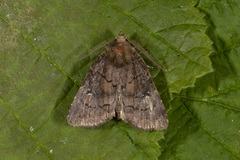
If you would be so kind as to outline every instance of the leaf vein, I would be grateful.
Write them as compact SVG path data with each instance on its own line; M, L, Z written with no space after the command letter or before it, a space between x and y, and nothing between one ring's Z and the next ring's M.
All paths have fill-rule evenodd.
M179 54L180 54L184 57L188 59L192 62L197 64L198 65L208 69L206 66L202 65L197 62L194 61L188 56L181 51L176 48L175 46L170 43L165 39L159 35L154 32L140 21L138 20L132 15L128 12L127 12L120 7L115 5L111 3L109 3L105 1L105 5L106 4L110 6L126 16L131 19L141 27L146 30L156 38L161 41L166 45L170 47L173 50Z
M192 97L188 97L175 95L175 97L177 97L185 99L194 101L198 101L207 103L220 106L226 108L230 110L232 110L240 112L240 109L232 106L229 106L229 105L218 102L207 100L209 99L200 99Z
M35 46L34 42L25 35L18 29L17 28L16 26L10 24L9 22L2 18L1 14L0 16L0 19L8 25L17 31L19 34L20 35L31 45L35 48L35 50L42 54L52 65L60 71L67 77L72 80L72 81L78 85L81 85L79 84L76 83L74 78L73 78L64 70L50 57L42 50L36 45Z
M167 148L169 148L170 151L174 154L177 159L181 160L180 156L179 158L176 152L174 152L174 150L168 145L164 139L162 140L161 140Z
M207 134L220 144L223 148L229 152L235 157L239 159L238 155L237 155L232 151L224 144L217 138L214 136L203 126L202 125L198 119L194 116L188 108L182 100L182 102L183 104L189 114L197 123ZM181 97L180 95L180 98L187 98L185 97Z
M42 145L38 138L33 135L35 134L32 134L22 121L18 118L19 116L15 113L13 109L3 97L0 97L0 98L5 105L13 115L20 125L26 132L34 141L41 149L46 155L48 158L52 160L53 159L55 159L52 156L44 146L43 143Z

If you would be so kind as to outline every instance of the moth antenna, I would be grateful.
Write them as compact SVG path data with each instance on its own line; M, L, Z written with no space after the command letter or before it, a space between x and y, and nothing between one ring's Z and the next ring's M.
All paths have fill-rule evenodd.
M76 60L75 61L75 62L79 61L88 57L92 54L105 46L111 42L117 39L115 38L113 38L107 41L104 41L99 44L89 52L87 52L89 53L80 58Z
M136 44L133 40L128 40L128 41L131 45L132 46L138 50L143 54L151 61L155 64L153 65L156 65L158 68L163 69L163 67L161 67L158 63L154 61L152 57L149 55L147 50L146 50L142 47L138 45L137 46L137 42ZM150 66L149 68L151 68Z

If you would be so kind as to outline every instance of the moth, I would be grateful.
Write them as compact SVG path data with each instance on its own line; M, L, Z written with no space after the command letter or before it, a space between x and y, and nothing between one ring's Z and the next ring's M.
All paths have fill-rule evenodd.
M139 52L129 40L124 37L124 33L120 31L119 36L115 38L114 42L111 43L106 46L106 50L99 55L91 67L85 78L85 79L78 91L71 105L67 118L69 124L75 127L86 127L90 128L97 127L101 125L115 117L128 123L135 127L135 128L147 131L152 130L162 130L168 128L168 121L166 112L164 106L157 90L154 84L147 66Z

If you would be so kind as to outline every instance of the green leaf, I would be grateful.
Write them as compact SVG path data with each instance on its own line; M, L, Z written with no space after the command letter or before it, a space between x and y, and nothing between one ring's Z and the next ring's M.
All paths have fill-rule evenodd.
M178 93L184 88L194 85L196 78L213 71L208 55L212 52L211 41L205 33L208 25L203 18L205 14L200 12L195 6L197 1L131 1L67 1L49 0L37 1L31 0L25 1L5 0L0 2L0 26L1 30L0 43L0 126L0 154L2 159L157 159L161 153L157 142L163 138L164 131L146 132L140 131L121 121L113 120L96 129L74 128L66 123L66 116L71 103L89 68L101 50L76 63L77 59L86 56L88 52L102 42L117 36L119 31L123 30L128 38L133 40L148 50L149 54L163 69L151 69L152 76L167 109L170 123L167 133L166 144L172 142L170 136L182 129L176 127L173 110L177 109L180 104L175 98L169 108L169 103L172 93ZM145 57L147 64L154 64ZM185 123L184 119L178 123ZM182 141L176 145L181 145ZM182 94L177 96L186 96Z
M168 112L170 124L166 135L165 136L166 139L161 141L160 145L164 147L162 154L158 159L182 159L186 160L199 159L210 159L219 160L232 159L230 160L240 159L240 98L239 100L240 92L240 55L239 57L240 49L240 29L239 31L240 23L240 11L239 7L240 5L239 1L230 1L225 0L221 1L200 1L198 7L202 12L206 14L206 21L208 22L209 26L207 33L213 41L213 47L217 50L211 56L211 60L213 64L214 72L202 77L197 80L194 88L189 88L182 91L181 94L174 94L175 99L171 102L172 108Z

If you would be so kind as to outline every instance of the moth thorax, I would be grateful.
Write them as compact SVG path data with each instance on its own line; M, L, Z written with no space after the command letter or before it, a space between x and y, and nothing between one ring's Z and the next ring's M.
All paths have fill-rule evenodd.
M131 47L128 43L120 43L116 42L112 44L107 47L108 55L109 58L111 62L113 62L116 66L120 67L127 64L131 62L132 54L131 56L132 52Z
M128 64L131 60L131 55L129 51L128 45L127 45L123 43L118 43L118 44L115 49L116 53L115 51L115 56L116 60L115 58L117 64L123 66L121 65Z

